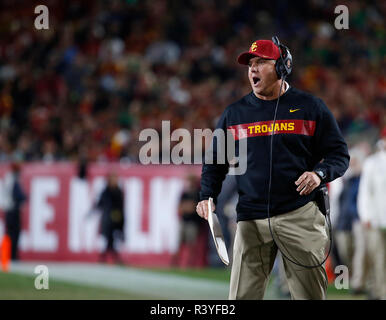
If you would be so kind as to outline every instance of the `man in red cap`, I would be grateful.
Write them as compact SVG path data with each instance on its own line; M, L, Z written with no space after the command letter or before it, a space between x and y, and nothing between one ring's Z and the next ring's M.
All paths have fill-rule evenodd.
M243 134L234 135L237 151L240 139L247 139L247 171L241 175L236 175L239 197L237 208L237 226L234 244L229 299L262 299L279 248L286 257L283 262L292 299L326 299L327 278L323 262L328 239L325 218L315 202L318 187L343 175L348 168L349 160L347 146L332 114L320 99L290 86L285 80L292 67L292 59L288 48L279 44L278 39L272 38L276 41L260 40L253 42L248 51L241 54L238 58L239 64L248 65L248 76L252 91L225 109L217 125L217 129L238 131L242 130ZM212 197L215 203L222 186L222 182L229 170L229 163L217 163L217 138L214 137L212 145L214 164L205 163L202 170L200 200L196 208L197 214L206 219L208 215L208 199Z
M254 94L259 98L264 100L268 100L278 96L280 85L282 80L278 80L274 65L280 57L279 49L271 40L259 40L254 42L253 42L248 52L242 53L238 58L238 63L249 66L248 73L248 77ZM285 88L283 88L284 92L289 88L287 83Z
M11 242L11 260L19 260L18 248L20 231L21 231L21 207L27 199L27 195L26 195L20 182L21 163L17 161L11 163L11 170L5 175L4 180L4 188L3 192L0 196L4 197L3 198L3 203L5 214L6 226L6 230L7 234L10 238Z

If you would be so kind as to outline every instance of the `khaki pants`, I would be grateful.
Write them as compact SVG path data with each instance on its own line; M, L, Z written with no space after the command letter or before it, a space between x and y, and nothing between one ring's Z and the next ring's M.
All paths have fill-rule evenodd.
M271 236L268 225L268 219L239 221L237 227L233 252L233 262L231 274L229 299L263 299L265 291L278 249ZM280 248L286 256L299 263L306 265L313 265L321 263L325 256L325 247L328 241L325 218L313 201L300 208L271 218L271 229ZM326 293L328 281L324 266L310 269L298 266L289 261L283 257L283 261L288 284L292 299L326 299Z

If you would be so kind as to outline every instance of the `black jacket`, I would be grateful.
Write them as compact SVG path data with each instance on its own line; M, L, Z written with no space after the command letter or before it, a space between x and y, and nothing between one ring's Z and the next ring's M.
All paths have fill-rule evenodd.
M347 147L334 117L322 100L292 87L280 97L275 127L276 133L273 140L273 157L270 216L278 215L298 208L313 200L315 195L315 189L310 195L300 196L296 189L295 182L303 172L319 169L323 171L325 175L324 183L331 181L343 175L349 165L349 156ZM275 107L277 100L261 100L251 93L227 107L220 118L217 127L225 130L242 128L247 130L247 170L245 174L236 176L238 186L239 200L237 207L237 220L262 219L267 217L267 203L270 157L270 143ZM200 201L212 197L216 199L221 190L221 186L229 167L229 163L221 164L216 164L217 151L217 142L215 137L213 141L214 164L204 164L202 169ZM238 150L239 139L236 134L236 150Z

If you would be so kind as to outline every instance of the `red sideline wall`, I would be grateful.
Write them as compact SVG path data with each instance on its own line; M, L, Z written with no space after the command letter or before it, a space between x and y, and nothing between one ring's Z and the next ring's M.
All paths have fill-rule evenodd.
M50 164L35 163L23 165L21 175L21 183L28 196L28 201L22 206L22 230L19 244L21 260L81 261L97 261L99 252L104 246L104 238L99 234L100 214L89 212L105 184L105 177L108 172L115 171L119 176L124 195L125 217L125 239L120 248L124 262L135 265L153 265L164 266L169 265L171 256L176 252L178 243L179 221L177 209L180 196L183 189L185 176L192 173L199 175L202 166L172 166L158 165L154 166L107 164L90 164L88 170L88 180L82 180L77 177L77 166L72 163L60 163ZM2 195L4 176L9 169L9 165L0 165L0 194ZM5 214L0 210L0 240L5 232ZM0 209L3 200L0 196Z

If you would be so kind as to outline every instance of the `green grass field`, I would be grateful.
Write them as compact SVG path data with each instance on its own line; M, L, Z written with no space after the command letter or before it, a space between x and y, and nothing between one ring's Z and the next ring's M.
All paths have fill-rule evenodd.
M230 268L218 268L196 269L179 269L175 268L167 269L158 269L155 268L151 269L146 269L154 272L159 272L167 274L175 274L183 276L187 276L193 278L209 279L223 281L229 283L230 277ZM327 291L329 300L360 300L365 299L365 295L354 296L348 293L348 290L340 290L336 289L334 285L330 284ZM268 286L272 286L272 276L270 282Z
M23 300L27 299L42 300L50 299L57 300L80 300L84 299L89 300L104 299L102 300L143 299L149 299L149 297L143 297L122 291L76 284L62 281L50 280L48 290L43 289L39 290L35 289L34 284L35 277L10 273L0 273L0 300L8 300L19 299Z
M39 290L35 289L34 284L35 277L32 275L28 275L13 273L8 273L0 272L0 300L25 299L32 299L77 300L84 299L88 300L103 299L110 299L114 300L131 299L145 300L158 299L157 296L146 295L142 295L127 291L93 285L88 285L65 281L60 281L54 278L50 278L48 291L43 289ZM230 268L186 269L159 269L151 268L145 269L141 268L140 270L152 276L164 277L169 276L175 276L179 278L193 282L199 280L214 280L221 283L228 284L230 276ZM364 299L364 296L353 296L349 294L347 290L338 290L331 284L328 289L328 299L338 300L345 299ZM267 292L268 299L275 299L275 294L271 279ZM120 267L124 272L125 267ZM185 299L182 295L180 299Z
M148 268L142 269L143 271L154 272L164 274L169 274L183 276L192 278L207 279L227 282L228 283L230 279L230 266L225 268L208 268L198 269L188 268L184 269L176 268Z

